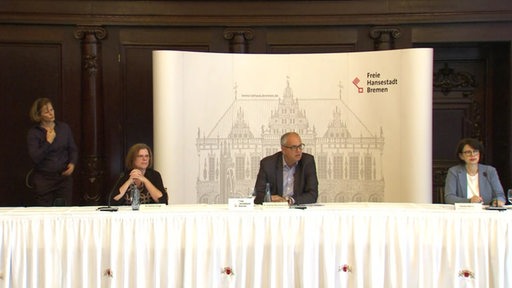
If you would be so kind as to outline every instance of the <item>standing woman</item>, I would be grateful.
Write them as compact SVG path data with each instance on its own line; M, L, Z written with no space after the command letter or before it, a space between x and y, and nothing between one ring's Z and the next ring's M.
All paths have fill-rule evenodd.
M51 100L47 98L38 98L32 105L29 115L32 121L38 123L28 130L27 140L28 152L34 164L31 177L31 181L34 189L35 204L39 206L45 206L62 205L67 206L72 204L72 200L73 180L72 176L78 159L78 154L77 147L74 141L71 129L66 123L55 120L55 112Z
M445 202L449 204L458 203L481 203L494 206L503 206L505 202L504 192L496 169L492 166L480 164L479 162L482 156L483 146L478 140L470 138L466 138L459 141L457 148L457 156L459 160L460 164L452 167L448 170L445 185Z
M155 203L160 203L167 204L168 197L160 173L152 168L153 161L152 160L153 157L152 152L149 146L143 143L139 143L130 147L125 159L125 167L126 169L124 175L120 178L113 191L118 193L113 193L111 201L115 205L127 205L131 204L131 190L132 185L136 185L140 192L140 204Z

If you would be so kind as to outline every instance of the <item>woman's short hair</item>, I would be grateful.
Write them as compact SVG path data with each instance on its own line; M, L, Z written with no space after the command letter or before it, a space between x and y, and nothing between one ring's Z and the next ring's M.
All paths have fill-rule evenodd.
M149 155L149 162L148 167L151 168L153 163L153 159L152 152L151 148L146 144L142 143L138 143L131 146L128 151L125 160L125 166L127 170L131 170L134 169L134 162L140 150L145 149L148 151Z
M459 142L457 146L456 154L456 158L462 163L465 161L460 158L460 154L462 153L465 146L467 145L474 149L474 150L478 150L480 154L480 159L482 159L483 153L484 148L482 143L478 140L473 138L464 138L459 141Z
M33 103L30 110L29 115L30 119L34 122L39 123L41 120L41 109L47 105L52 103L50 99L48 98L37 98Z

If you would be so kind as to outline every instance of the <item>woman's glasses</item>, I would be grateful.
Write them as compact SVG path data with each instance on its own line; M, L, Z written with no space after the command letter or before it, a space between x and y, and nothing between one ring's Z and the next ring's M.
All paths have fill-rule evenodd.
M461 153L465 156L479 155L479 150L466 150L468 151L464 151Z

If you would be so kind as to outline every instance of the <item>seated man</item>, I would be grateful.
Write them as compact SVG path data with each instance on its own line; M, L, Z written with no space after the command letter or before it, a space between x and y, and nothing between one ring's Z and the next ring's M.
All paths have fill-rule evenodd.
M287 202L291 205L296 204L316 203L318 196L318 183L315 160L313 156L303 152L304 146L299 135L294 132L289 132L281 136L281 151L266 157L260 161L260 166L255 185L255 204L262 204L265 194L266 183L270 183L271 196L272 201L281 202Z

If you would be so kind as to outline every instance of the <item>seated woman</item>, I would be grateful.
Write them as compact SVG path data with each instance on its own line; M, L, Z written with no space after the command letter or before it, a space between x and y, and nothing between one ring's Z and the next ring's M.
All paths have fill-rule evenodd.
M478 140L470 138L466 138L459 141L457 148L457 156L461 164L451 167L448 171L445 183L445 188L444 192L445 202L449 204L458 203L481 203L494 206L503 206L505 202L504 192L495 168L487 165L479 164L482 154L483 146Z
M119 193L113 193L111 201L113 205L131 205L130 190L129 192L130 185L134 184L139 188L140 194L140 204L155 203L162 203L167 204L168 196L165 190L160 173L152 168L152 152L149 146L140 142L130 147L125 159L125 166L126 170L123 176L118 182L117 186L113 189Z

